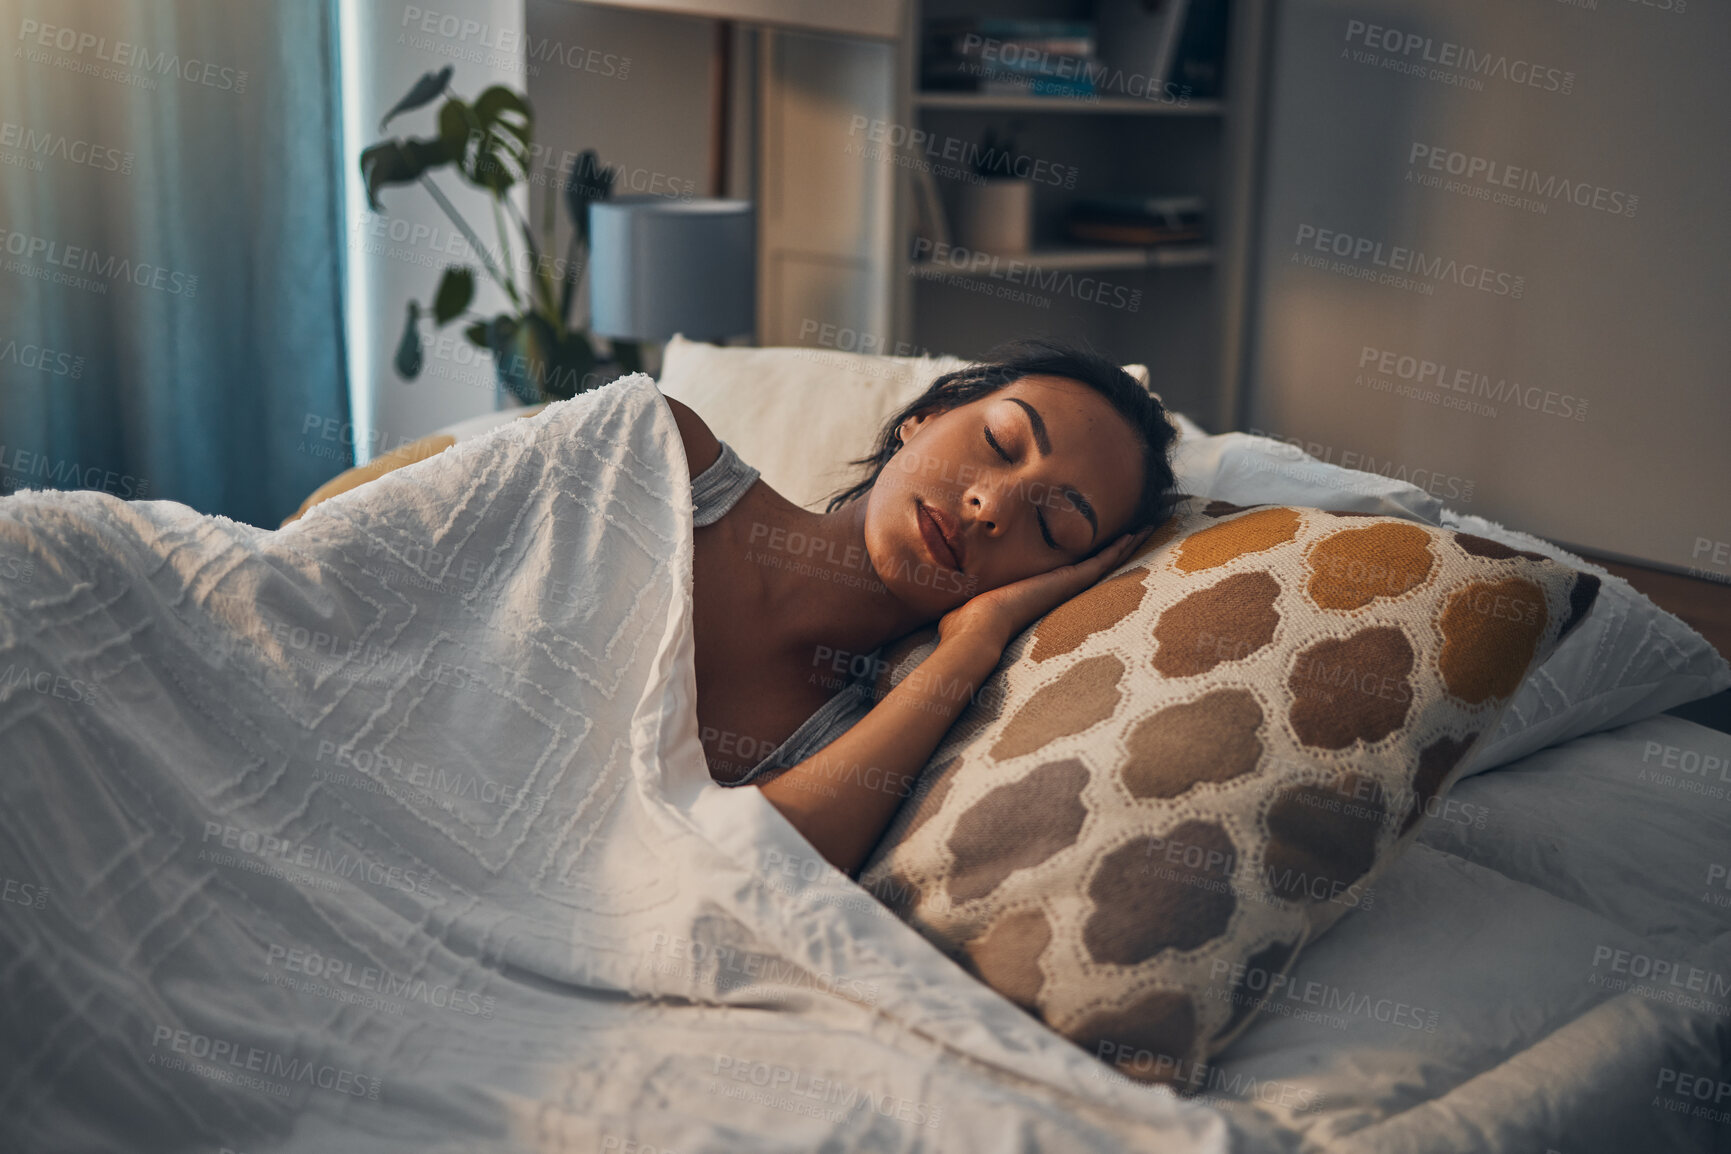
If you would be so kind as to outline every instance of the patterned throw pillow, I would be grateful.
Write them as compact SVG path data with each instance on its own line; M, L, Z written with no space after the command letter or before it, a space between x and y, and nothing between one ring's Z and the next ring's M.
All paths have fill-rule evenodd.
M1200 1085L1206 1060L1240 1033L1301 950L1351 908L1370 904L1372 884L1446 792L1467 754L1490 733L1522 680L1590 610L1599 580L1531 552L1401 519L1290 507L1245 507L1191 498L1114 574L1025 630L954 726L860 875L860 883L981 979L1124 1074L1185 1089ZM881 693L930 653L932 640L918 635L888 655Z

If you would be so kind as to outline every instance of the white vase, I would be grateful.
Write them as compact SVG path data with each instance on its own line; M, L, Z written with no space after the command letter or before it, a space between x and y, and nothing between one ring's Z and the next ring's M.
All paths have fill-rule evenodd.
M1030 250L1032 231L1034 181L1019 178L1001 179L987 178L978 183L963 183L958 187L953 234L955 245L974 251L992 253L1024 253Z

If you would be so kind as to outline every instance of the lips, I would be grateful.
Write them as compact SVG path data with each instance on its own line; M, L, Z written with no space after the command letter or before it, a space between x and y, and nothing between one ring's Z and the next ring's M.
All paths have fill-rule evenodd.
M934 558L942 562L948 557L954 569L961 571L964 560L964 552L957 527L947 516L938 510L918 501L916 505L921 534Z

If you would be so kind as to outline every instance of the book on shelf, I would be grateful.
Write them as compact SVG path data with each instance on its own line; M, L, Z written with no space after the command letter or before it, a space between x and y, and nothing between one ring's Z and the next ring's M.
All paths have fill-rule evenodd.
M996 16L929 17L924 23L927 35L954 35L958 37L973 35L998 40L1093 39L1096 24L1092 21L1055 18L1016 18Z
M1217 99L1224 93L1224 67L1228 38L1229 0L1190 0L1188 14L1175 55L1173 81L1189 89L1193 99Z
M1204 238L1201 228L1170 228L1165 226L1146 224L1072 220L1067 222L1066 230L1071 240L1086 244L1117 246L1154 247L1201 242Z
M935 57L948 56L1003 56L1042 55L1088 57L1095 55L1097 42L1092 34L1021 37L992 37L976 31L960 32L935 32L928 29L923 40L922 50L924 55Z
M1171 79L1172 67L1187 0L1098 0L1097 11L1102 63L1107 66L1105 89L1119 95L1148 90Z
M1135 194L1080 197L1070 205L1065 220L1066 231L1072 240L1111 245L1157 246L1200 242L1205 238L1206 204L1203 198L1191 195L1171 196L1150 196Z
M1094 93L1094 76L1099 70L1093 24L1088 21L1048 20L976 17L935 19L926 22L921 55L921 88L930 91L965 91L996 95L1085 96Z
M1095 92L1092 80L1083 68L1027 68L959 58L952 60L929 62L923 73L922 89L926 91L961 91L985 94L1084 95Z
M1222 93L1230 0L1099 0L1097 9L1100 56L1104 68L1096 88L1106 95L1129 95L1141 91L1162 91L1196 100L1217 99Z

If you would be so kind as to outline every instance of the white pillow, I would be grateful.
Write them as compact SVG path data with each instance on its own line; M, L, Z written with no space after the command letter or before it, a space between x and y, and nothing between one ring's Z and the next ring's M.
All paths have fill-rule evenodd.
M1550 745L1653 716L1673 707L1731 687L1731 667L1698 632L1608 571L1558 546L1476 516L1460 514L1443 506L1438 498L1409 483L1320 461L1295 446L1271 438L1234 433L1182 440L1173 461L1179 487L1187 493L1244 504L1288 504L1404 517L1488 538L1515 549L1529 550L1600 577L1601 589L1592 611L1545 663L1525 680L1503 717L1496 735L1469 759L1463 777L1489 770Z
M1173 409L1168 409L1168 414L1174 424L1178 429L1180 443L1187 440L1205 438L1210 435L1199 425L1189 417ZM1142 367L1140 366L1125 366L1128 370Z
M1354 511L1413 519L1438 526L1443 510L1440 500L1414 485L1374 474L1321 462L1295 446L1271 438L1234 432L1211 436L1189 436L1180 440L1172 461L1180 491L1239 504L1288 504L1338 511Z
M956 357L887 357L816 348L720 347L675 336L665 347L659 384L664 394L690 405L720 439L732 446L744 462L757 468L769 486L801 506L818 510L832 493L860 479L860 472L846 463L868 453L883 422L940 376L971 363Z

